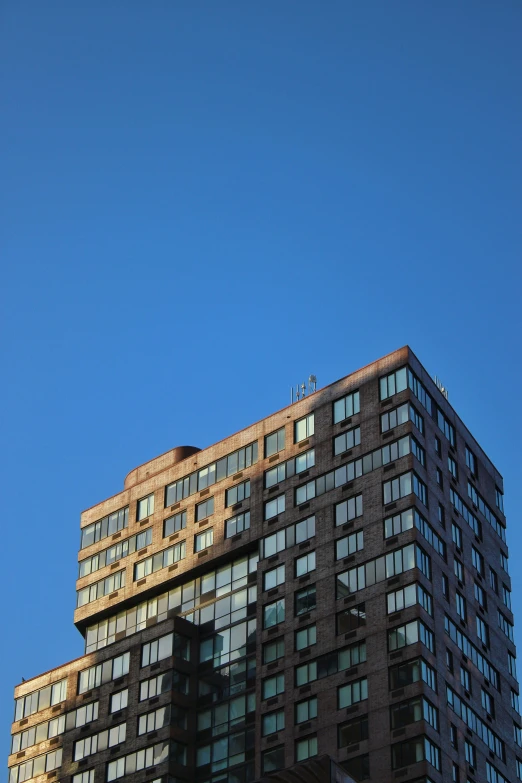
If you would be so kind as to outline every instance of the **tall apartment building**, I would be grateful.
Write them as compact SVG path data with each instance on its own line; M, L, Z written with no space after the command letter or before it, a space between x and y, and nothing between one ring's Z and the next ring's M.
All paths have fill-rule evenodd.
M359 781L514 783L522 778L522 738L508 569L502 478L413 353L406 346L208 448L178 447L131 471L121 492L82 513L75 623L85 640L85 655L16 686L9 783L30 780L102 783L126 779L132 783L247 783L326 754ZM295 769L276 778L297 780Z

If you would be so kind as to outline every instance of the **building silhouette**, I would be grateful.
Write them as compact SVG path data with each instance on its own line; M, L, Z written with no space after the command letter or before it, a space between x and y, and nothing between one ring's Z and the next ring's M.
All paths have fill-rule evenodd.
M82 513L75 625L85 638L85 655L16 686L9 783L31 780L100 783L126 779L134 783L248 783L255 780L345 780L423 783L511 783L522 778L522 741L501 476L451 406L440 383L435 383L407 346L298 401L206 449L179 446L129 472L122 491Z

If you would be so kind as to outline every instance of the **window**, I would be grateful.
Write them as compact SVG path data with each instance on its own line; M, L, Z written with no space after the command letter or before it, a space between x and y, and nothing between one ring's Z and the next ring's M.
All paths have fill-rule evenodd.
M440 439L436 436L435 435L434 441L435 451L438 456L441 457L442 452L441 447L441 443Z
M150 712L143 714L138 717L138 736L154 731L158 730L168 725L172 725L182 729L187 729L187 711L181 707L174 705L167 705Z
M316 756L318 752L317 739L317 735L312 735L296 741L295 745L296 749L295 757L297 762L305 760L311 757Z
M467 763L472 767L476 767L476 750L473 744L472 745L466 738L464 742L465 750L465 758Z
M509 573L509 562L508 557L501 549L500 551L500 560L501 566L506 573Z
M510 641L514 643L514 629L513 625L501 612L497 610L498 626L507 637Z
M311 538L315 536L315 516L313 515L293 525L291 525L268 536L261 540L260 551L261 558L268 558L277 553Z
M300 687L338 672L343 671L366 661L366 643L363 641L351 645L341 650L336 650L321 656L316 659L295 667L295 683L296 687Z
M285 648L284 639L285 638L281 637L273 641L268 642L263 645L263 663L266 664L270 663L284 657L284 652Z
M399 534L413 528L415 526L432 547L433 546L441 557L446 560L446 549L445 542L438 535L430 524L419 513L414 507L384 519L384 537L385 539Z
M442 593L446 600L449 600L449 584L448 577L443 572L441 576L442 582Z
M384 400L406 389L408 384L407 373L407 368L404 367L380 379L380 399Z
M221 734L227 733L232 730L237 726L244 724L248 714L254 713L256 709L256 705L255 692L238 696L227 702L216 701L214 706L204 710L199 711L197 718L197 731L204 731L211 728L213 736L217 736Z
M258 445L256 440L255 442L232 453L211 464L204 467L172 483L165 487L165 507L170 506L200 491L209 487L225 478L234 474L257 463L258 457Z
M351 682L338 688L338 709L346 708L365 700L368 698L368 689L367 678L363 678L356 681Z
M369 586L407 571L416 567L420 568L426 576L430 579L430 565L429 558L417 544L410 544L406 546L388 553L366 563L336 575L336 590L338 599L343 598L350 594Z
M280 710L265 714L262 717L262 736L273 734L285 728L285 723L284 710Z
M471 482L469 480L467 484L468 492L468 496L484 516L488 522L503 541L505 541L505 528L499 521L488 504L486 503L484 499L477 491Z
M384 433L410 420L413 422L421 434L424 434L424 420L411 403L404 403L404 404L381 415L381 432Z
M348 759L343 762L343 766L349 774L353 776L358 781L368 780L370 777L370 769L369 754L364 754L350 759Z
M449 454L448 457L448 470L455 480L458 480L458 470L456 461Z
M128 689L124 689L115 693L110 696L110 705L109 712L112 713L117 712L127 707L128 703Z
M487 783L509 783L509 781L488 761L486 761L486 773Z
M285 750L283 745L279 747L269 749L262 752L262 768L264 775L282 769L285 765Z
M126 570L121 570L84 588L77 591L77 608L81 607L98 599L125 586L125 582Z
M446 649L446 667L448 671L452 674L454 673L454 664L453 653L447 647Z
M200 503L196 504L196 513L195 518L197 522L201 521L212 515L214 512L214 497L211 497Z
M314 435L314 414L312 413L294 422L294 442L296 443L300 442L313 435Z
M414 764L423 760L427 761L440 771L441 767L440 760L440 749L431 742L427 737L421 736L408 740L392 745L392 769L396 769Z
M333 403L333 424L343 421L360 412L360 398L359 391L356 391L341 398Z
M522 727L515 723L515 722L513 723L514 737L515 743L520 747L522 748Z
M460 783L460 771L458 765L454 762L452 762L452 783Z
M250 510L237 515L225 521L225 538L230 538L250 528Z
M78 696L100 685L127 674L129 670L129 661L130 657L129 652L125 653L102 663L79 672L78 679Z
M417 583L412 584L398 589L387 594L387 614L392 614L403 610L418 603L432 616L433 614L432 597L421 585Z
M473 663L479 670L483 674L485 678L491 682L498 691L499 689L499 674L480 651L460 629L455 624L446 614L445 617L445 631L459 648L464 655L471 659Z
M213 545L213 528L210 528L198 534L194 538L194 552L197 553L205 550Z
M392 730L399 729L421 720L428 722L434 729L438 731L438 710L424 697L418 696L394 705L390 707L390 725Z
M348 608L337 614L337 635L350 632L366 625L366 619L365 604L363 603Z
M32 692L15 700L15 721L21 720L37 712L65 701L67 696L67 679L65 678L53 684Z
M426 460L425 451L420 445L415 438L411 437L411 451L412 453L423 467L427 466L426 465Z
M94 778L95 770L91 769L83 772L78 773L72 776L72 783L94 783Z
M311 625L307 627L299 630L295 632L295 648L297 652L308 647L315 645L317 640L316 629L316 625Z
M338 747L343 748L348 746L368 739L368 715L364 715L350 720L345 723L338 725Z
M172 655L183 660L189 660L189 640L175 633L170 633L152 641L142 645L141 667L149 665L170 657Z
M511 603L511 592L504 583L502 586L502 599L505 606L511 611L512 606Z
M335 555L337 561L362 550L364 545L363 535L363 531L361 530L336 540L335 545Z
M515 679L517 679L516 664L516 656L512 655L509 651L508 654L508 669L511 676Z
M268 699L283 693L285 692L284 674L281 673L263 680L262 687L262 699Z
M283 494L266 502L265 501L264 512L264 517L265 521L277 516L285 511L285 495Z
M443 477L442 472L437 466L436 468L436 480L438 485L442 488L443 488Z
M66 724L66 716L62 715L42 723L37 724L27 729L12 735L11 753L17 753L43 741L56 737L64 733L66 729L74 728L75 724L76 711L75 710L67 715L67 727ZM98 715L98 701L88 705L91 709L91 717L94 709L96 719Z
M165 519L163 525L163 537L169 536L186 528L187 520L187 514L186 510L181 512L173 515Z
M361 441L360 432L360 426L346 431L335 437L334 438L334 454L337 455L342 454L355 447L360 445Z
M454 711L456 715L464 721L469 729L480 737L489 748L491 752L495 754L503 761L506 759L504 742L492 731L488 723L481 718L477 713L468 706L450 686L446 685L446 691L447 703L450 709Z
M490 585L493 591L498 595L498 578L496 572L492 569L490 567Z
M472 545L472 561L473 565L477 571L483 577L485 572L484 565L484 560L482 555Z
M456 511L461 514L464 519L478 538L482 538L482 533L481 526L478 520L462 500L462 499L454 489L450 486L450 499L453 506Z
M388 651L391 652L420 641L425 645L430 652L435 652L434 634L420 621L416 620L409 623L393 628L388 631Z
M389 686L390 690L398 689L422 680L435 692L437 692L437 684L435 671L422 657L418 657L409 661L390 667L389 672Z
M74 743L73 761L80 761L84 758L125 742L126 736L126 723L122 723L98 733L81 739Z
M278 464L264 472L264 484L265 488L273 487L283 481L295 475L302 473L315 465L315 449L311 448L284 462Z
M263 606L263 628L266 629L285 621L285 602L284 598Z
M504 496L502 492L497 487L495 491L496 497L496 505L499 510L503 513L504 513Z
M465 454L466 464L470 471L473 476L477 477L478 474L477 469L477 460L475 455L467 445L465 447Z
M445 510L442 504L439 501L438 506L438 520L442 527L445 528Z
M359 494L335 505L334 509L335 517L335 525L338 526L342 525L358 517L362 516L363 510L362 494Z
M225 507L229 507L238 503L250 497L250 480L248 479L226 490Z
M170 757L171 762L186 766L187 747L173 740L160 742L153 746L146 747L138 751L108 762L107 767L107 782L110 783L114 780L130 775L131 772L138 771L152 767L167 761Z
M475 595L475 599L478 603L484 609L488 608L486 593L483 587L476 582L473 587Z
M117 543L110 547L95 554L79 562L79 578L86 576L99 570L135 552L135 551L147 546L152 543L152 526L137 534Z
M493 718L495 716L494 703L493 699L491 695L488 691L481 687L481 704L486 713Z
M316 608L316 589L315 585L313 585L296 592L295 595L295 616L300 616Z
M452 521L452 539L457 548L462 549L462 531L456 523Z
M151 494L146 497L138 501L137 508L137 521L142 520L150 516L154 513L154 494Z
M460 582L464 583L464 571L463 564L456 558L454 558L454 572L457 578Z
M84 705L68 713L66 717L66 729L68 730L72 728L79 728L92 722L98 718L99 701L95 701Z
M171 690L188 695L189 687L189 681L187 675L178 671L170 669L164 673L140 682L139 700L140 702L160 695Z
M263 575L263 581L264 591L272 589L285 582L285 568L284 564L283 564L267 571Z
M467 617L466 606L466 600L463 595L462 595L457 591L455 596L456 606L456 611L458 616L465 622Z
M315 696L300 702L295 705L295 723L298 724L305 722L317 717L317 698Z
M458 732L456 727L454 724L450 724L450 744L454 749L458 751Z
M477 615L476 620L476 629L477 635L484 645L489 646L489 633L487 624L482 620L482 618Z
M182 541L141 561L137 562L134 566L134 581L141 579L146 576L173 564L185 558L186 554L186 542Z
M21 783L32 778L54 770L61 766L62 756L62 748L37 756L20 764L13 766L9 769L9 783Z
M316 568L316 555L315 550L295 559L295 577L297 578L305 575L315 570Z
M411 436L405 436L400 439L344 464L333 470L296 488L295 493L296 506L343 485L359 477L411 453Z
M472 689L471 684L471 677L469 671L465 667L461 665L460 670L460 681L463 688L471 694Z
M285 449L285 428L283 427L278 430L266 436L264 440L264 454L265 458L277 453Z
M455 430L453 426L439 408L437 408L437 421L439 428L444 434L452 446L455 447L456 443Z
M89 525L81 530L81 549L85 548L127 527L128 525L128 514L129 508L125 507Z
M398 477L383 483L383 498L384 506L410 494L413 492L421 501L426 507L427 503L427 490L425 485L414 473L410 471Z

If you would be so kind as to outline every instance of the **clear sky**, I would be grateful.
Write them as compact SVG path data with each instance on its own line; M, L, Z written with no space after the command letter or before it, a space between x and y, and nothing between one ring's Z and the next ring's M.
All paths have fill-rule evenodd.
M0 73L1 453L3 523L0 754L7 756L14 684L83 654L82 639L72 624L80 511L121 490L124 476L133 467L179 444L208 445L289 403L289 387L315 372L321 387L408 342L428 369L449 387L450 401L504 475L518 637L522 639L521 555L521 248L522 6L518 0L441 0L434 2L374 0L233 2L208 0L3 0L0 6Z

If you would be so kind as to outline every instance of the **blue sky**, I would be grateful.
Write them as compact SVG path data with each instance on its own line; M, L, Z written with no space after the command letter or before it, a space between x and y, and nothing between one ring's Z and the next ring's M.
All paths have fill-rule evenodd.
M514 0L420 3L416 0L352 2L182 2L122 0L5 0L0 10L0 260L2 272L1 408L4 554L1 587L4 603L0 714L0 750L7 755L14 684L82 654L82 639L72 625L80 511L121 490L124 476L133 467L174 446L187 443L204 447L289 403L289 387L314 372L320 387L409 342L425 366L449 387L450 400L505 477L509 551L515 563L522 553L520 455L521 216L522 6ZM516 615L522 618L522 577L512 568Z

